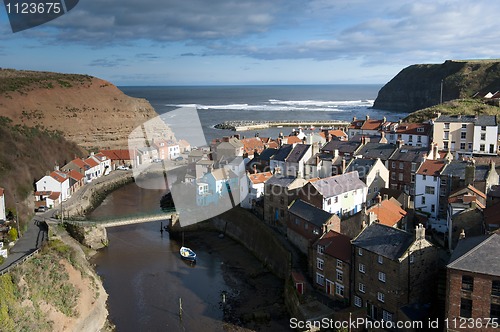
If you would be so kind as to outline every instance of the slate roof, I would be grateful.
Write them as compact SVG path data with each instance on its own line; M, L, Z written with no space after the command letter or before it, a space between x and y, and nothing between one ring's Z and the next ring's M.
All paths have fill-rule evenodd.
M269 161L271 157L275 155L277 153L278 149L270 148L266 148L268 149L263 150L261 154L259 155L258 159L262 160Z
M468 163L467 161L460 161L454 160L447 164L441 174L443 175L457 177L461 179L465 179L465 170ZM475 181L484 181L486 178L490 169L490 165L484 164L480 164L476 163L475 166L475 174L474 172Z
M377 223L373 223L365 228L352 242L353 245L392 260L398 260L408 249L414 241L414 236L407 232Z
M293 163L298 163L303 157L311 147L311 145L307 144L297 144L285 159L287 163L288 162Z
M289 144L285 144L281 146L281 147L277 152L272 159L276 161L285 161L285 160L293 149L293 145Z
M423 161L423 155L429 152L429 148L411 146L407 145L403 145L399 150L398 148L390 158L390 160L406 162L419 162Z
M469 123L473 123L477 126L497 126L496 117L491 115L482 115L478 116L470 115L451 115L453 116L445 115L441 115L433 122L448 122Z
M321 236L321 238L315 243L315 246L320 245L325 248L324 253L335 258L340 259L345 262L351 262L351 242L349 237L331 230Z
M332 151L337 150L341 153L348 153L352 154L359 148L361 144L360 142L344 141L333 140L329 142L323 147L322 147L321 151L327 151L334 152Z
M482 236L466 238L459 241L450 259L450 263L446 266L450 269L472 272L495 276L500 276L500 264L498 264L498 254L500 251L500 234L494 234L489 236Z
M280 175L275 174L269 179L266 182L267 185L273 185L283 187L287 187L292 183L294 182L296 178L294 177L284 177Z
M320 179L311 183L314 187L322 196L327 198L335 196L357 189L366 188L366 184L359 179L359 175L357 171L351 172L326 178Z
M378 161L374 159L357 158L352 160L346 170L346 172L350 172L357 171L360 176L360 179L364 180L365 179L367 174L371 171L371 169L375 164Z
M397 148L397 145L393 144L375 143L369 142L363 146L360 150L356 152L356 155L360 155L364 158L376 159L379 158L382 160L388 160L392 155Z
M291 205L288 212L318 227L322 227L324 223L326 223L333 215L308 203L298 199Z

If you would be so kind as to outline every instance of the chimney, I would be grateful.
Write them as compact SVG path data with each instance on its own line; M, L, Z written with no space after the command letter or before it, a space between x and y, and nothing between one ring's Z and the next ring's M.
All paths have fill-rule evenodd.
M363 136L362 135L361 140L362 145L365 145L365 137Z
M386 117L383 117L383 121L382 122L383 124L387 122L387 121Z
M345 173L346 167L346 162L345 157L343 157L341 163L342 163L341 165L342 169L341 172L342 174Z
M257 174L257 170L256 165L255 163L253 166L253 174Z
M339 156L339 151L340 150L336 149L334 151L333 157L335 158Z
M228 136L224 136L222 140L222 142L229 142L229 137Z
M319 154L316 154L316 165L318 165L320 160Z
M470 163L469 161L465 168L465 186L474 184L475 176L475 163L473 159Z
M423 153L422 157L422 161L423 163L426 159L427 161L428 156L427 153Z
M370 137L364 137L365 144L369 143L370 141Z
M433 159L436 160L437 160L439 155L438 152L438 147L436 143L435 144L434 143L432 147L433 151Z
M240 139L240 135L239 134L235 134L234 136L233 134L233 137L239 140Z
M466 230L462 229L460 234L459 236L459 240L465 239L466 235L465 236L465 231Z
M384 194L383 196L383 200L388 200L388 194Z
M382 200L382 198L380 194L380 192L376 197L377 203L380 204Z
M367 122L370 118L369 115L366 115L366 120Z
M368 219L368 225L369 225L376 221L378 217L377 216L374 212L369 212Z
M355 122L357 120L356 116L353 116L353 120L351 121Z
M404 144L404 140L397 140L397 145L398 149L401 149Z
M57 165L55 165L54 168L55 171L59 171L59 166Z
M415 231L415 240L421 240L425 239L425 227L420 223L419 223L416 228Z
M332 136L329 131L327 131L325 136L326 140L326 142L330 142L332 138Z

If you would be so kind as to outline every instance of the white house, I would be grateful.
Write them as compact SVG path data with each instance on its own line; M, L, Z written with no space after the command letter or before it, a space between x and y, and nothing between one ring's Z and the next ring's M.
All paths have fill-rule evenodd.
M333 176L308 182L302 189L299 194L299 198L323 210L341 217L349 216L361 211L366 202L367 190L367 185L360 180L358 172L354 171L340 175Z
M312 157L312 150L311 145L307 144L297 144L291 151L285 159L285 175L290 176L302 178L305 176L304 165L307 160Z
M474 124L473 149L473 154L482 154L495 155L497 154L498 134L498 128L495 116L488 117L484 116L480 116Z
M429 214L432 218L436 219L438 214L440 187L440 175L446 164L444 160L435 160L429 159L424 161L416 173L415 186L415 196L414 205L415 209Z
M70 182L68 174L57 170L56 170L45 176L36 182L36 191L42 192L49 192L47 191L56 192L61 192L61 197L62 201L66 201L70 196Z
M1 188L0 186L0 220L6 220L5 199L4 188Z
M382 131L389 144L397 144L398 141L403 141L407 145L411 146L426 147L430 147L430 138L432 134L432 124L428 123L414 123L392 122L386 122L382 127Z
M142 147L137 149L136 165L147 165L153 162L154 159L158 159L159 157L158 151L156 148L152 147Z
M107 175L111 170L111 159L109 158L104 154L100 152L96 154L92 153L90 157L99 163L98 176L99 177L105 175Z
M265 182L274 175L270 172L261 172L263 173L247 174L248 186L248 193L246 197L241 202L241 207L248 209L252 209L255 202L263 198L264 194ZM245 186L241 186L240 191L245 190ZM244 197L245 193L241 192L241 197Z
M389 171L380 159L372 159L356 158L351 161L347 167L346 172L350 172L357 171L359 175L360 180L364 182L367 186L367 196L366 201L368 207L376 203L376 198L382 188L389 188Z
M94 158L90 157L84 160L84 161L88 166L88 170L85 171L86 182L90 182L95 179L101 176L102 175L101 171L100 162L99 162Z

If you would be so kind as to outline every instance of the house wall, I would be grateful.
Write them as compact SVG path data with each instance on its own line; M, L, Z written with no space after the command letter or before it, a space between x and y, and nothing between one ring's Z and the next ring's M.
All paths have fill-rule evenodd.
M451 217L452 237L452 248L455 248L459 238L462 229L464 230L467 237L478 236L484 234L484 228L483 213L478 209L474 208L465 210L460 213L455 215Z
M5 195L1 195L0 198L0 220L6 220L5 200Z
M447 269L446 308L445 316L451 324L455 321L460 322L460 308L461 298L472 299L472 318L481 320L484 325L480 328L474 328L458 329L451 325L449 331L498 331L498 328L488 327L484 326L486 321L490 316L490 307L491 303L500 304L500 297L491 295L492 284L492 280L500 280L500 276L491 276L452 269ZM473 291L466 290L462 290L462 275L472 276L474 278L473 285Z
M381 161L377 159L377 161L370 171L366 178L366 184L368 188L367 193L366 201L368 206L370 206L375 203L375 199L377 196L381 188L389 188L389 171Z
M472 154L472 145L470 150L469 147L470 142L473 146L474 138L474 123L449 122L449 129L445 129L445 122L434 122L433 138L433 142L438 144L438 149L446 149L444 142L448 142L448 150L452 152L456 151L461 153ZM466 138L461 140L461 135L462 131L466 133ZM461 143L465 143L465 149L461 149L460 146ZM466 129L462 130L462 124L466 124ZM445 133L448 133L448 139L445 139Z
M310 250L311 255L309 259L310 263L310 275L313 281L314 287L322 291L329 297L343 302L348 306L350 302L350 295L351 291L350 286L350 277L351 269L350 262L343 261L334 256L329 255L325 253L318 253L317 246ZM322 285L318 284L316 276L318 273L324 276L324 284ZM343 286L343 296L336 294L336 290L335 285ZM323 260L323 269L318 268L318 259ZM337 271L341 272L342 278L340 279L337 278ZM329 281L333 284L331 287L327 287L327 281ZM342 268L337 267L337 261L341 262Z
M484 154L497 155L497 150L498 126L486 126L486 130L484 131L481 130L481 126L474 126L473 139L474 139L473 144L473 153L478 154ZM481 135L482 133L486 134L485 140L481 140ZM481 151L481 145L484 144L484 149L485 150ZM490 151L490 145L492 150Z
M38 181L36 183L36 191L48 191L61 192L61 198L64 202L69 196L70 191L69 184L69 180L64 181L62 184L50 176L46 175Z
M424 175L418 174L416 175L415 192L415 209L420 209L421 211L429 213L431 217L436 218L438 214L439 208L439 201L440 179L439 177L431 176L427 175L424 181ZM425 194L425 186L429 186L434 188L434 194ZM425 203L422 203L422 197L425 197ZM434 212L432 212L432 205L434 205Z
M277 226L283 229L285 228L288 218L288 207L292 201L298 198L299 189L288 190L290 189L277 186L265 185L264 200L264 220L272 225Z

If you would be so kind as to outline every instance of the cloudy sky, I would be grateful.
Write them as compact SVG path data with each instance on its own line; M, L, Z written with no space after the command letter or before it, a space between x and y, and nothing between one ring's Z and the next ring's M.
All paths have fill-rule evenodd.
M441 63L448 59L498 58L498 41L500 2L477 0L422 1L418 0L267 0L81 0L77 6L65 15L42 26L12 34L4 7L0 8L0 67L8 68L42 70L88 74L104 78L118 85L268 84L385 83L406 66L416 63Z

